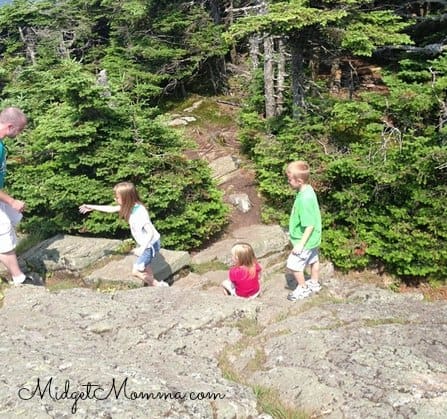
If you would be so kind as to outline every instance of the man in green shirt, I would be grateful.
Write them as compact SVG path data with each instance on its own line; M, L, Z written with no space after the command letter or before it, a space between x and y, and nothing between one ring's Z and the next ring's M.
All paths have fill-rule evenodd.
M25 208L25 202L15 199L3 190L6 173L6 165L7 151L3 142L5 137L13 138L20 134L25 127L28 119L20 109L13 107L9 107L0 112L0 261L5 265L12 277L14 285L26 284L41 285L31 277L24 274L20 268L15 251L17 240L15 231L15 227L22 218L22 213Z
M318 201L314 190L310 184L308 184L310 173L309 165L303 161L295 161L288 165L286 172L290 186L297 191L289 222L289 233L293 248L287 260L287 268L293 273L294 277L298 284L295 290L288 295L288 299L292 301L309 297L313 292L317 292L322 288L318 281L319 275L319 259L318 252L321 241L321 233L322 229L321 216ZM309 264L311 271L311 280L306 284L304 273L304 269Z

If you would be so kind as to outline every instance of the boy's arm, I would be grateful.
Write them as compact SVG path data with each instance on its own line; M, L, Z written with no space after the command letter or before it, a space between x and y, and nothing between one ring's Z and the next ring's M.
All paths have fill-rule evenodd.
M306 243L310 237L314 228L314 226L307 226L304 231L303 235L300 240L294 247L292 251L293 254L297 255L301 253Z
M99 205L87 204L83 204L79 207L79 211L83 214L95 210L102 212L111 213L119 212L121 206L117 205Z

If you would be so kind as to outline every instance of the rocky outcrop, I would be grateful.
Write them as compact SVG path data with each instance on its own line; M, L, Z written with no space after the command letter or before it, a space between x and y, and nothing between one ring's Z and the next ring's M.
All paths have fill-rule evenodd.
M87 283L94 284L105 281L129 283L135 286L143 286L142 281L131 276L131 268L137 257L133 254L122 252L126 245L125 241L96 238L90 238L65 235L58 235L37 245L29 250L20 257L21 264L26 270L39 272L44 275L48 272L61 271L67 271L82 276ZM284 255L288 246L288 237L279 226L256 225L239 229L230 234L227 238L196 254L192 257L188 252L162 249L153 262L152 266L155 278L172 283L180 277L179 273L193 264L202 264L217 261L227 265L231 264L231 246L238 241L246 241L252 245L261 263L267 269L284 264Z
M116 254L123 243L121 240L114 240L99 238L92 238L64 235L60 234L40 243L21 255L20 260L22 265L26 266L28 270L45 271L51 272L60 270L77 271L79 272L88 267L102 258Z
M431 303L423 300L419 294L402 295L370 285L341 281L334 278L326 278L324 291L311 299L297 304L287 304L284 291L285 281L283 275L276 274L271 277L260 300L263 305L258 312L259 335L245 340L246 348L256 348L255 352L237 348L227 351L227 357L233 367L235 375L242 376L247 383L277 390L284 402L299 407L312 416L328 418L442 418L447 410L447 305L443 302ZM257 369L252 367L259 358Z
M239 318L253 315L255 305L240 307L239 300L227 301L223 305L220 297L165 288L145 288L112 294L100 293L85 289L76 289L55 293L39 288L25 286L8 290L5 303L0 312L1 357L0 362L0 406L3 417L48 418L78 417L83 418L160 418L164 417L205 418L257 417L256 399L250 388L224 378L217 361L221 349L238 341L241 333L231 325Z
M213 177L219 185L227 181L231 176L235 174L239 167L238 160L234 157L228 155L216 159L210 162L209 165L213 175Z
M285 257L289 244L288 236L279 225L253 225L252 226L240 228L232 233L225 239L217 242L201 252L198 253L192 257L192 262L196 264L208 263L214 261L218 261L227 265L231 265L231 248L233 244L239 241L248 242L253 248L258 259L265 269L273 270L273 268L284 267Z
M142 286L142 281L136 278L131 276L131 269L133 264L137 258L135 255L126 255L124 258L114 259L110 261L103 266L94 270L85 277L86 282L92 284L96 284L102 281L123 282L131 283L137 286ZM155 278L160 281L173 282L177 277L177 273L191 264L191 257L188 252L182 251L172 251L165 249L161 249L160 253L158 253L151 264Z
M283 272L288 239L278 226L254 226L237 231L204 251L185 258L171 288L148 288L103 292L87 289L72 289L53 293L44 288L28 286L6 289L0 314L0 408L4 417L83 417L267 418L261 396L269 391L276 396L268 410L285 417L285 405L296 415L326 418L442 418L447 410L447 303L424 301L420 294L397 294L374 285L338 279L330 264L323 264L321 269L322 291L308 299L292 303L285 298L295 282ZM251 301L224 296L219 285L226 277L231 245L238 240L251 242L264 268L261 297ZM126 279L132 262L132 255L107 254L100 259L98 267L81 269L77 274L94 277L94 271L101 280ZM46 246L65 261L53 260L54 266L75 267L81 264L53 244L64 242L59 239ZM91 253L96 250L81 241L79 247ZM216 270L200 271L207 264ZM162 253L166 260L170 259L169 252Z

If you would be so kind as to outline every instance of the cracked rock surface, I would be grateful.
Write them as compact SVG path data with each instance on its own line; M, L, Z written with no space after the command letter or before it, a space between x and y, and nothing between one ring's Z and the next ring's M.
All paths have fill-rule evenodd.
M338 279L329 265L321 266L323 289L319 294L297 302L287 301L291 278L284 276L284 243L277 229L250 228L251 235L240 237L260 246L257 251L264 256L262 244L278 243L276 256L269 253L260 259L265 265L261 297L250 301L224 296L218 286L227 275L226 269L200 273L194 272L177 280L168 288L136 288L129 290L103 292L82 288L54 292L42 287L24 286L6 289L0 313L0 418L59 418L70 417L89 418L257 418L280 417L281 406L286 406L311 418L404 418L437 419L447 417L447 305L445 301L427 302L418 294L398 294L371 284ZM224 241L194 257L206 261L218 260L221 265L228 259L230 246ZM277 405L270 409L258 398L266 389L275 395ZM125 257L121 262L123 271L129 267Z

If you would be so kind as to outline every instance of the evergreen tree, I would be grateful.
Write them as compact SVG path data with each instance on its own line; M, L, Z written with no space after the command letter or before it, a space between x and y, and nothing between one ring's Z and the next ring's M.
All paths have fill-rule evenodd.
M9 186L17 196L21 196L26 200L29 210L24 227L31 232L39 231L45 236L59 232L85 232L104 235L127 234L127 229L116 219L103 214L95 214L85 220L78 214L78 206L85 201L111 202L113 184L123 180L134 181L163 235L163 246L185 249L196 247L219 231L226 220L226 208L221 201L221 194L212 182L209 169L204 161L190 161L183 154L184 148L192 146L166 126L158 110L151 105L163 90L163 81L167 77L151 58L147 59L137 51L144 52L147 44L141 20L146 18L150 5L143 2L125 2L118 6L92 2L79 5L73 1L55 2L50 11L46 2L28 2L22 0L0 9L0 20L3 24L0 34L1 67L3 104L13 103L21 107L30 118L29 128L12 148L11 153L16 160L11 160ZM124 23L123 13L128 14L128 37L124 39L119 21ZM109 8L118 7L114 15Z
M290 192L282 175L285 164L292 159L307 159L313 168L313 181L319 195L324 215L323 254L328 257L341 269L354 269L375 266L412 280L421 278L445 281L447 277L446 227L442 220L447 219L445 210L447 164L445 128L446 116L446 55L444 51L445 27L439 26L435 34L421 29L444 20L446 6L440 2L419 17L410 2L387 3L385 12L383 2L346 2L345 16L331 22L308 39L326 51L330 50L319 41L332 35L334 58L345 54L345 60L352 61L360 56L370 57L372 65L375 58L383 66L381 84L370 89L342 78L341 85L335 96L323 78L315 79L315 89L309 89L299 123L290 118L291 114L263 123L258 118L258 102L247 108L242 115L242 141L256 163L258 179L267 203L264 217L286 223L290 204ZM390 37L396 29L407 33ZM387 56L386 51L400 51L394 56ZM237 35L238 25L230 31ZM306 49L303 56L311 56Z
M388 44L401 44L410 42L409 37L401 32L407 26L393 10L389 10L387 5L361 0L346 0L331 2L326 2L299 0L293 0L285 2L270 2L264 13L241 18L230 27L225 37L229 42L239 40L253 33L276 35L286 41L291 56L290 61L291 95L293 111L295 118L299 117L306 104L307 77L305 73L305 66L313 60L318 62L328 58L332 60L336 57L349 52L358 55L371 56L377 46Z

